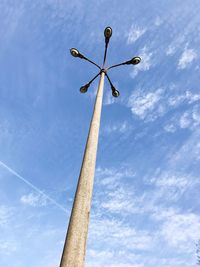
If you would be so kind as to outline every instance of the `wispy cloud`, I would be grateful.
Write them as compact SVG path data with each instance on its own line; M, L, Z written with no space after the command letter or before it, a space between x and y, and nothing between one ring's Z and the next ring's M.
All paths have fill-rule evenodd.
M198 180L193 177L170 171L154 173L149 177L150 181L142 180L149 185L149 190L145 189L145 193L137 190L135 185L130 186L130 183L125 183L125 179L133 179L135 173L130 170L126 173L125 168L118 172L114 169L106 169L98 168L97 175L97 189L94 198L93 216L92 214L89 236L89 250L87 257L87 263L90 267L94 262L94 257L97 261L99 266L104 266L109 264L126 266L127 264L131 266L145 266L149 259L163 266L182 266L181 253L189 256L192 253L193 245L196 239L199 226L199 218L197 214L190 212L184 212L180 206L174 206L173 202L182 199L184 192L191 190L198 184ZM173 251L174 247L179 249L180 257L177 256L173 259L163 258L165 251ZM112 250L107 249L100 251L94 244L101 246L106 243L108 248L112 246ZM156 248L162 241L163 247L158 250L159 256L157 257L153 254ZM152 232L149 227L152 221L157 225L157 229ZM145 260L142 256L147 250L149 256L146 255ZM126 260L121 260L124 252L126 255ZM136 224L140 220L140 227ZM135 218L129 221L127 218Z
M180 128L190 128L191 130L193 129L200 124L200 113L199 106L194 106L192 109L183 113L180 118Z
M182 92L178 94L174 94L169 97L168 101L169 105L175 107L183 103L183 102L187 102L188 104L192 104L200 100L200 94L198 93L194 93L189 90L184 91L186 92Z
M200 124L200 110L199 105L195 104L190 107L188 107L186 111L185 111L180 112L171 117L170 121L167 122L163 127L166 132L173 133L177 131L178 130L187 129L194 132L194 131L198 129Z
M114 104L116 100L115 99L112 95L111 91L108 92L107 93L106 91L105 96L103 100L103 105L109 105Z
M199 235L198 235L200 227L200 218L198 215L191 213L184 213L182 214L173 214L173 215L166 218L164 223L162 227L161 233L170 245L171 245L180 249L178 250L184 250L193 251L193 244L198 241Z
M129 31L127 40L127 44L131 44L138 40L146 31L146 28L142 28L135 25L132 25Z
M163 22L163 20L159 17L158 16L155 20L154 24L156 25L154 26L158 26L157 27L161 25Z
M164 126L163 128L166 132L173 133L175 132L177 128L176 127L173 123L168 123L165 125Z
M191 167L195 164L199 164L200 158L200 143L199 139L200 129L197 128L192 134L188 140L176 151L171 155L170 160L170 165L174 167L174 168L178 166L182 166L183 169L188 167L193 168Z
M129 98L127 99L126 106L130 108L133 115L141 120L144 120L145 122L154 121L159 118L161 118L165 115L171 113L168 117L168 121L164 123L163 129L167 132L173 133L178 129L188 129L192 130L197 127L200 123L200 111L198 103L200 99L200 94L191 92L190 90L179 90L175 91L174 89L161 88L147 91L142 88L133 91Z
M125 133L129 132L132 128L132 126L125 121L124 121L120 123L110 124L106 125L102 130L102 133L105 134L110 134L115 132L116 133Z
M8 223L10 221L10 217L11 218L13 213L12 208L8 207L4 205L1 205L0 208L0 227L7 227Z
M197 58L197 54L194 49L188 49L186 48L183 52L180 58L179 57L178 65L178 69L184 69Z
M0 254L9 255L17 250L17 243L16 245L14 241L10 242L12 241L7 242L9 241L0 240Z
M138 116L139 118L143 119L147 118L147 114L150 120L150 116L152 116L152 118L159 115L162 111L163 110L159 110L159 106L158 104L160 101L162 97L163 91L162 89L158 89L154 92L151 92L147 93L143 91L139 90L133 92L128 101L128 107L130 107L133 114L134 115ZM155 109L157 114L152 115L154 114Z
M46 206L47 204L47 198L40 194L31 193L26 195L21 196L20 200L22 204L29 205L35 207Z

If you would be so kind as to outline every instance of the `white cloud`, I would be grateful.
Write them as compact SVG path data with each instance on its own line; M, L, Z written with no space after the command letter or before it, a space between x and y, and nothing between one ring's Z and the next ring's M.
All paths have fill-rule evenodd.
M168 101L169 105L175 107L186 101L189 105L190 104L194 103L200 100L200 94L196 94L191 92L192 91L187 90L186 91L180 94L174 95L175 96L170 96Z
M22 204L29 205L35 207L46 206L47 204L47 198L45 198L45 196L39 194L31 193L30 194L21 196L20 200Z
M171 124L167 124L164 126L164 130L167 132L174 133L176 130L175 124L174 126L171 122Z
M175 200L177 201L181 199L185 193L192 192L192 191L196 186L200 184L199 180L194 177L190 175L183 174L175 170L166 171L168 170L166 170L156 175L155 173L154 177L149 180L150 184L155 185L154 192L153 202L154 204L159 203L164 197L165 201L165 204L169 203L173 203ZM169 167L172 169L172 166Z
M112 95L111 91L108 92L107 91L103 100L103 104L106 105L110 105L114 103L115 103L115 99Z
M129 31L128 35L127 44L131 44L133 43L141 37L146 31L146 29L145 28L141 28L135 25L132 25Z
M151 67L153 63L152 62L152 57L153 53L148 51L147 47L145 47L141 50L140 50L138 54L141 58L141 62L137 65L136 64L133 68L133 70L130 75L131 75L132 78L135 78L140 71L148 71Z
M199 164L200 158L200 144L199 137L200 131L197 127L189 139L183 145L180 149L171 155L170 162L171 166L175 167L180 166L182 167L193 166L193 164Z
M128 214L134 213L138 213L140 212L141 200L132 192L127 189L121 185L122 186L119 186L111 192L108 193L107 196L106 200L101 203L101 207L105 209L109 212L114 213L123 214L130 213Z
M157 186L166 187L170 187L174 186L172 187L184 188L188 187L188 182L189 184L188 178L184 177L177 176L173 175L169 175L168 173L164 175L161 175L163 176L159 179L155 179L157 180L155 182Z
M182 114L179 121L180 125L180 128L190 128L192 130L200 124L200 111L199 106L194 106L193 108L187 111Z
M137 264L136 262L136 264L132 263L131 264L127 263L123 263L117 262L119 263L111 264L110 267L143 267L144 265L140 263Z
M197 56L196 52L192 49L188 49L186 48L183 52L179 60L178 65L178 69L185 69L188 65L190 63L196 59L197 57Z
M200 217L195 214L191 213L186 213L184 214L173 214L173 216L168 216L170 217L166 218L161 230L161 233L168 243L173 246L184 250L186 249L193 250L193 248L192 244L195 244L199 237L198 232L199 234L200 224Z
M134 254L133 252L126 251L122 249L118 249L117 251L113 250L108 250L101 248L101 250L100 251L96 249L88 249L87 254L86 266L89 267L95 267L93 266L103 267L107 266L111 267L142 267L145 265L142 263L142 259L138 254Z
M4 227L8 226L8 224L10 220L12 217L13 213L12 208L2 205L0 207L0 227Z
M163 89L159 89L154 92L149 92L149 93L142 91L138 90L134 92L133 92L128 101L128 105L131 109L132 113L137 116L141 119L145 119L150 114L152 115L155 109L157 114L156 117L163 112L162 108L163 107L158 104L162 98ZM154 115L153 117L150 119L153 119Z
M191 122L190 118L189 117L189 112L186 112L181 116L180 121L180 127L183 128L188 128L190 126Z
M165 131L172 133L173 133L179 129L187 129L191 131L193 131L199 127L200 123L200 109L199 105L196 104L191 107L189 106L186 111L183 111L183 112L179 114L175 114L170 120L170 122L166 123L167 124L163 127ZM177 100L173 99L175 100L173 104L174 106L178 106L178 103L180 99L176 101ZM190 100L188 100L187 104L190 104ZM186 109L185 107L184 110Z
M182 258L177 255L169 260L168 258L161 259L154 254L155 249L162 243L163 245L159 252L166 251L170 252L175 248L179 249L180 254L183 253L189 258L199 224L199 220L198 215L189 211L183 212L182 206L178 204L178 200L182 199L183 193L194 189L199 183L198 179L189 175L179 173L174 170L166 171L157 170L150 176L148 181L140 178L149 188L144 191L138 190L137 186L134 182L136 174L132 171L123 172L123 168L113 169L106 169L98 168L97 175L97 189L94 196L93 209L89 234L89 248L93 249L92 253L88 254L87 259L87 266L93 266L96 258L96 265L101 267L106 266L135 266L146 266L148 260L155 261L156 265L166 266L164 267L182 266ZM150 255L143 258L142 256L147 250ZM151 221L156 228L151 232ZM123 257L119 252L127 256L125 261ZM102 247L107 244L102 252ZM132 178L131 186L129 179ZM127 180L122 181L126 176ZM140 225L136 224L139 220ZM98 243L98 247L94 246Z
M177 48L176 46L172 45L170 45L166 50L166 55L173 55L175 52Z
M102 130L103 134L110 134L115 132L118 133L125 133L131 130L132 128L132 126L130 125L125 121L121 123L116 123L111 125L111 124L105 126Z
M143 198L143 194L139 195L135 192L134 187L127 186L126 183L135 178L135 173L131 169L123 168L119 168L119 170L115 169L100 169L98 168L96 173L97 183L96 183L99 189L95 194L94 203L95 208L110 214L115 214L126 216L132 214L139 214L144 211L143 206L144 201ZM104 196L106 192L106 197Z
M154 21L155 26L160 26L163 22L161 18L159 17L158 17L155 19L155 23Z
M169 95L169 91L165 88L160 88L153 91L151 90L147 91L142 89L134 90L127 101L126 105L131 109L132 114L138 117L139 119L147 121L153 121L169 112L176 108L181 108L184 104L184 110L172 116L168 122L163 127L165 131L173 133L179 128L183 129L188 127L191 131L200 124L200 109L198 103L200 99L200 94L196 93L192 93L191 91L187 90L185 92L181 92L177 91L173 96Z
M10 242L12 241L7 242L9 241L0 240L0 254L9 255L15 251L17 250L17 246L14 241Z
M95 173L96 178L97 180L97 184L105 186L110 186L112 187L117 184L118 185L119 180L122 179L132 178L135 176L135 172L131 169L124 167L118 167L118 169L114 168L105 168L97 167Z
M193 177L189 175L184 175L174 171L175 172L165 172L161 174L160 175L158 179L158 177L151 180L155 182L155 185L167 191L171 190L169 189L172 188L173 188L180 191L180 195L181 194L185 191L190 189L190 187L192 187L200 183L198 180ZM176 193L177 195L177 192Z
M90 238L95 239L93 240L99 239L99 242L103 242L108 244L114 244L115 249L119 245L121 249L140 250L149 250L153 245L153 236L148 233L148 232L140 230L135 229L134 227L124 223L124 222L119 219L113 219L93 217L91 221L90 232Z

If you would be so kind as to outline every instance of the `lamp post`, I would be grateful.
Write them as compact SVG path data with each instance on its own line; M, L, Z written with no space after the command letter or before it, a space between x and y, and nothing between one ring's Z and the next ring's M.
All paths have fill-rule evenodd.
M112 90L112 94L115 98L119 96L119 92L112 83L107 73L109 69L123 65L128 64L136 65L141 61L140 57L135 57L128 61L105 68L108 44L112 33L112 27L106 27L104 31L105 41L105 48L102 68L97 64L83 55L75 48L70 49L71 55L85 60L96 66L99 70L98 74L86 84L80 88L80 93L86 93L92 82L99 76L100 76L99 84L95 102L94 109L87 140L83 159L76 191L66 237L60 264L60 267L83 267L84 265L85 254L89 220L93 187L94 176L99 132L104 86L104 78L107 78Z

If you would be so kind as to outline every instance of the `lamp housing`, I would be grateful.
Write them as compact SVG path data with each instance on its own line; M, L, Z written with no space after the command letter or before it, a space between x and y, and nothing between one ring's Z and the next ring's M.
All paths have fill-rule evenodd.
M113 97L117 97L121 94L120 93L112 84L111 88Z
M80 53L78 49L74 48L71 48L70 51L71 55L74 57L84 58L84 56Z
M86 93L90 85L89 83L85 85L80 87L80 92L82 93Z
M108 43L110 38L112 35L112 28L110 27L106 27L104 31L105 41L107 43Z
M121 94L120 93L119 91L115 89L115 90L112 91L112 93L113 97L117 97Z
M72 48L71 47L70 52L73 57L78 57L79 56L79 52L76 48Z
M141 62L141 58L139 56L135 56L137 57L134 57L130 60L125 62L125 64L130 65L136 65L140 63Z

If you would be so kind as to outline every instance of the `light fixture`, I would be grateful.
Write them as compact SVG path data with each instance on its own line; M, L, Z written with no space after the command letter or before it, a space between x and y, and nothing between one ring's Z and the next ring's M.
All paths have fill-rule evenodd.
M107 45L109 41L109 40L112 35L112 28L110 27L106 27L104 31L105 41Z
M106 68L104 67L105 65L107 53L107 49L108 47L109 41L112 35L112 28L108 26L104 29L105 45L104 58L102 67L101 67L97 64L79 52L79 50L75 48L71 48L70 51L70 52L73 57L77 57L85 60L91 63L97 67L99 68L100 72L90 81L86 84L80 87L80 91L81 93L85 93L87 92L90 85L102 72L104 72L110 84L112 92L113 97L117 97L121 94L120 93L113 85L108 75L107 76L107 71L113 68L123 65L136 65L140 63L141 62L141 58L138 56L136 56L129 60L118 64L116 64Z
M103 61L103 64L100 66L82 54L75 48L71 48L70 52L73 57L77 57L85 60L94 65L99 69L97 74L88 82L80 88L80 93L86 93L91 83L100 75L100 79L92 117L83 159L79 178L77 188L71 213L71 218L69 222L68 229L66 236L62 255L60 263L60 267L73 266L84 266L84 258L86 250L86 246L89 218L92 196L95 165L96 162L97 148L99 136L99 130L103 98L104 78L107 77L112 91L112 96L116 98L119 97L120 93L113 85L108 75L108 70L124 65L135 65L141 62L141 57L135 57L127 61L107 67L106 64L107 51L110 38L112 35L112 28L107 26L104 30L105 46ZM82 226L84 227L80 227L80 219Z
M113 97L118 97L120 94L120 92L114 87L112 83L111 84L111 88Z
M79 50L75 48L71 48L70 51L71 55L75 57L78 57L84 59L88 60L78 51Z
M113 97L117 97L121 94L120 93L118 90L114 89L113 91L112 89L112 93Z
M90 85L89 83L81 87L80 88L80 92L82 93L86 93Z
M105 38L110 38L112 35L112 28L110 27L106 27L104 31L104 34Z
M78 57L80 53L79 52L76 48L71 48L70 51L71 55L75 57Z
M134 57L130 60L125 62L125 64L132 65L130 64L135 65L136 65L140 63L141 62L141 58L137 56L135 57Z

